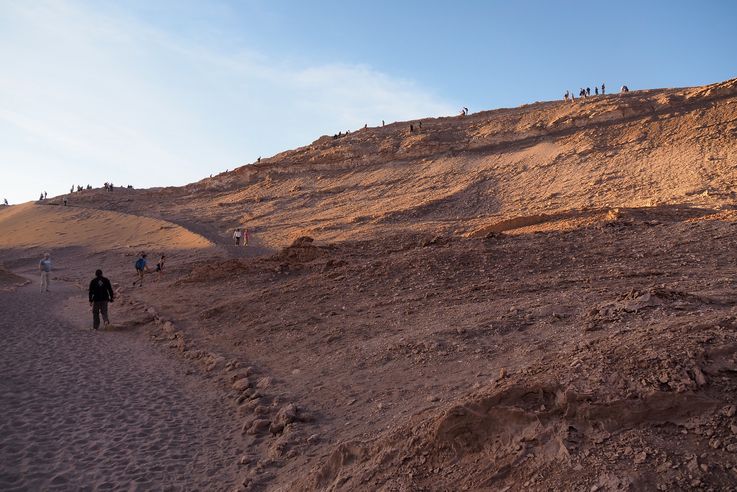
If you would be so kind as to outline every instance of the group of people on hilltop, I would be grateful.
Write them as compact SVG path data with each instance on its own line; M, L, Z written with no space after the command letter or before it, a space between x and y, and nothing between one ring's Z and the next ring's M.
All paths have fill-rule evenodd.
M585 99L591 96L591 90L589 86L585 88L581 88L578 94L579 98ZM606 94L606 86L602 82L600 92L598 87L594 87L594 96L598 96L599 94L604 95ZM564 95L564 101L575 101L575 97L572 91L566 91ZM629 89L627 85L622 85L620 92L623 93L629 92Z
M74 193L76 187L76 192L80 192L84 190L91 190L92 188L92 186L88 184L85 188L81 185L72 185L71 190L70 188L70 193Z
M585 88L580 88L578 96L583 99L591 97L591 90L590 86ZM564 95L564 101L575 101L575 97L572 91L566 91ZM605 83L601 83L601 95L606 95L606 88ZM600 94L598 85L594 87L594 95L597 96Z

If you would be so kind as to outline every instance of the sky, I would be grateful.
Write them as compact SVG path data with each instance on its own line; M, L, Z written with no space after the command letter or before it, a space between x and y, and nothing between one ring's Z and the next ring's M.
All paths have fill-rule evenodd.
M541 0L496 1L374 0L309 1L293 0L190 1L146 0L0 0L0 197L16 203L37 199L42 190L53 196L66 193L73 184L101 186L103 182L140 187L182 185L313 141L322 135L395 121L454 114L464 105L472 112L560 98L565 91L605 83L612 90L626 83L631 89L701 85L737 77L737 0L584 2Z

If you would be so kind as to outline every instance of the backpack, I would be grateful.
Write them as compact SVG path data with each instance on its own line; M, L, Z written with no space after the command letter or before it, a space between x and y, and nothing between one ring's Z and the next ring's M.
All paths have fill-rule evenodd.
M145 267L146 263L144 259L143 258L139 258L135 263L135 268L138 270L143 270Z

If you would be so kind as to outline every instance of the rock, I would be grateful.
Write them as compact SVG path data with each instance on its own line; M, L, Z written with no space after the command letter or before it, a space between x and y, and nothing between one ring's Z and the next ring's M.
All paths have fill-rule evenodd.
M267 430L271 426L271 421L267 419L255 419L250 427L246 433L253 435L261 433Z
M211 372L224 366L225 362L225 358L221 356L218 356L211 354L208 363L207 361L206 371Z
M251 383L250 382L247 378L237 379L232 385L232 388L237 391L243 391L250 387Z
M737 411L737 407L734 405L729 405L723 409L723 412L724 416L729 417L733 417Z
M251 461L251 459L244 455L240 457L239 464L241 465L245 465L250 463Z
M152 307L148 307L146 310L147 313L154 317L157 315L156 310Z
M163 331L168 334L172 334L176 331L174 326L172 322L171 321L167 321L163 323L162 328Z
M256 385L257 389L264 389L268 388L271 384L272 382L272 378L270 377L264 377L260 379L259 379Z
M435 402L439 401L439 397L436 395L428 395L427 397L427 401L430 402Z
M732 433L733 434L737 434L737 425L733 424L730 425L730 430Z
M719 449L721 446L721 442L718 438L714 438L709 441L709 446L714 449Z
M277 413L270 428L270 432L273 434L281 433L286 426L298 420L299 418L299 409L295 404L291 403L281 408Z
M497 379L503 379L507 376L507 372L506 368L502 367L499 371L499 378Z
M309 436L306 441L308 444L312 444L317 443L320 439L318 434L313 434Z
M703 386L707 384L707 381L705 376L701 369L698 367L694 367L693 371L695 380L698 386Z
M732 444L727 445L726 450L732 453L733 453L737 452L737 444L732 443Z
M641 452L636 454L634 458L634 463L637 464L641 464L647 461L647 453L644 451Z

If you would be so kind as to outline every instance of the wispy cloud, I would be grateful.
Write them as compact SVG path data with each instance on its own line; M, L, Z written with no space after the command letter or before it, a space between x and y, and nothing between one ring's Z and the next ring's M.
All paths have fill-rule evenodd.
M0 131L0 165L3 175L1 193L16 201L34 198L38 192L14 184L28 181L27 174L41 176L52 167L56 173L68 172L68 182L38 185L60 194L73 182L96 183L107 180L146 186L186 183L208 174L309 142L320 135L386 121L454 113L455 107L412 81L402 80L364 65L330 64L311 66L252 51L245 45L235 54L222 52L130 16L113 6L91 8L89 4L58 1L37 2L0 2Z

